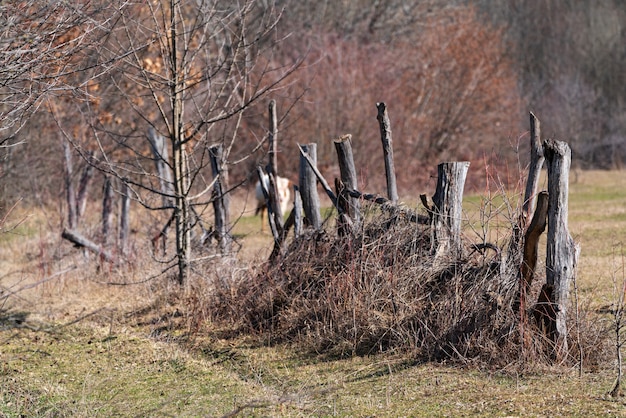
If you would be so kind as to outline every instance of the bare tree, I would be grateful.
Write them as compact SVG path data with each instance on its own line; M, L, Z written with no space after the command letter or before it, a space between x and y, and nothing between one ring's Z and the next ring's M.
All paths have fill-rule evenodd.
M76 1L23 0L25 1L0 1L0 185L0 206L10 206L12 202L22 197L23 191L18 185L22 179L33 180L34 172L29 172L27 177L20 173L30 157L37 160L37 172L41 165L42 153L35 157L25 156L27 152L22 145L28 141L33 149L49 152L56 135L48 135L49 119L45 122L46 104L51 97L56 102L61 102L64 95L84 99L88 94L84 84L74 83L77 74L92 66L94 57L89 54L89 49L94 41L101 38L111 18L109 11L113 0ZM38 118L30 129L26 127L34 118ZM122 6L125 1L115 1L116 6ZM2 180L11 177L11 182ZM53 178L48 170L47 177ZM33 140L33 132L38 140Z
M68 84L68 78L90 65L88 61L81 59L94 40L100 36L109 19L104 11L108 10L110 1L53 2L42 0L30 0L17 2L4 1L0 3L0 146L10 146L30 116L38 110L48 97L67 91L80 94L80 86Z
M212 200L213 180L210 163L210 148L220 145L223 150L221 162L225 166L237 163L231 160L231 152L238 140L244 113L282 81L297 65L275 68L267 45L273 44L276 25L281 11L273 7L261 8L252 0L236 3L211 0L184 2L173 0L161 0L131 5L117 9L117 20L98 50L101 62L112 64L99 67L106 73L96 79L99 86L91 93L99 99L81 108L92 128L91 146L96 145L102 155L96 163L99 169L115 175L130 186L131 196L145 207L168 212L175 229L175 254L164 262L177 267L179 283L185 282L192 261L192 229ZM169 152L154 152L147 137L163 136ZM154 166L163 166L167 173L155 172ZM223 191L229 191L228 185L222 183ZM153 164L156 157L162 164Z

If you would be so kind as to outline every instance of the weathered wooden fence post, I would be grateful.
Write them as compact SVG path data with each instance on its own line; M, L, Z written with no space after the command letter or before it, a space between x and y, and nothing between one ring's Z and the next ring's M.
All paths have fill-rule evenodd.
M147 136L151 149L159 183L159 190L162 200L162 206L166 208L170 207L174 210L174 188L172 168L169 164L169 153L165 138L161 135L152 127L150 127ZM167 234L175 216L173 211L170 218L156 236L152 238L153 248L156 250L159 240L161 240L162 248L162 254L165 255L167 246Z
M379 122L384 156L386 176L387 183L388 197L391 202L395 204L398 200L398 196L394 163L393 156L392 135L389 118L385 103L381 102L376 104L378 111L377 118Z
M464 186L470 162L450 162L438 164L438 177L436 191L433 197L432 220L432 230L433 236L431 249L435 255L435 260L450 256L455 259L462 255L461 234L462 204Z
M159 182L159 186L162 197L163 207L173 207L173 200L174 190L171 167L169 165L169 152L164 137L158 133L152 126L148 131L148 138L153 156Z
M226 178L225 171L223 167L223 145L216 145L209 148L213 178L214 176L214 186L212 200L214 210L215 228L215 232L221 254L226 254L230 253L232 241L229 232L228 224L229 220L229 205L228 196L223 193L224 189L228 186L225 184Z
M339 164L341 181L344 187L351 190L358 190L357 176L354 161L353 153L351 145L351 135L347 134L334 141L335 148L338 156L338 160ZM359 198L351 197L347 191L337 190L338 198L343 200L342 204L345 206L347 215L351 219L352 223L355 227L359 225L360 221L360 203Z
M580 249L569 233L568 226L568 179L571 161L571 149L565 142L547 139L544 143L544 151L547 163L549 200L548 207L548 224L546 270L547 286L552 288L552 294L548 295L555 309L554 322L554 339L556 355L564 354L567 349L567 326L566 321L568 296L570 284L574 278Z
M309 165L305 157L301 154L300 159L299 184L303 207L307 223L316 230L320 230L322 222L320 212L320 200L317 188L317 179L313 170ZM314 142L309 144L300 146L303 151L308 154L314 165L317 161L317 146Z

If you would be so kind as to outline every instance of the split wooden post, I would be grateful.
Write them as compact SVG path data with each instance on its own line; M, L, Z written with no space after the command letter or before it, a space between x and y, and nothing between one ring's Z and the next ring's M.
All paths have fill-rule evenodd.
M509 247L508 258L517 264L522 263L519 272L519 288L516 302L513 307L520 314L520 331L523 336L526 320L527 296L533 279L537 260L539 238L545 229L547 218L548 194L544 191L537 193L541 171L545 158L540 136L540 121L531 111L530 116L530 160L527 180L521 214L517 223L513 227L513 233ZM525 345L528 341L523 337Z
M307 160L301 153L300 159L299 180L300 193L302 200L303 209L305 214L306 221L310 226L316 230L320 230L322 222L320 212L320 200L317 188L317 179L313 169L309 164ZM317 164L317 144L311 143L306 145L300 145L301 150L308 155L313 165Z
M435 255L435 259L451 256L454 260L462 255L461 230L463 190L470 162L450 162L438 164L438 177L436 191L433 197L432 220L432 245L431 249Z
M225 171L223 165L223 147L221 144L213 146L209 149L212 170L212 174L214 179L212 202L214 210L215 234L221 254L226 254L230 253L232 240L230 236L228 224L229 220L229 203L228 196L224 194L224 189L228 186L225 184L226 178Z
M564 353L567 349L567 305L570 285L575 276L580 247L575 243L568 230L568 213L569 173L571 162L571 150L567 143L554 140L546 140L543 145L547 163L549 200L548 207L548 223L546 269L547 286L552 288L552 294L548 295L554 307L554 330L553 340L557 356Z
M388 195L389 199L395 204L398 200L398 196L395 171L393 156L392 135L388 113L385 103L381 102L376 104L378 110L377 119L379 123L381 135L385 165Z
M358 226L360 222L360 202L358 198L352 197L343 189L358 190L357 177L351 143L351 135L348 134L336 139L334 143L338 158L341 181L344 186L342 190L337 190L337 197L346 201L342 203L346 209L346 213L350 218L354 226Z
M541 171L545 158L540 136L540 121L531 111L530 116L530 140L531 156L528 177L525 192L523 206L523 213L526 220L530 219L535 209L535 198L537 191Z

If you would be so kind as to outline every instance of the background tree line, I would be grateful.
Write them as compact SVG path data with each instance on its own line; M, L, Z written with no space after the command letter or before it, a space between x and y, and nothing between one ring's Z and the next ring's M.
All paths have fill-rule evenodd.
M392 1L308 2L255 0L234 6L230 1L173 2L186 16L190 35L185 42L194 64L186 67L187 95L185 109L196 113L183 135L191 135L189 143L199 173L206 169L206 147L220 142L228 147L225 163L233 186L247 179L263 157L267 132L266 100L277 99L280 122L280 169L292 176L296 169L297 143L317 142L320 168L332 177L334 170L331 140L347 132L354 135L356 166L365 168L359 174L365 187L377 188L381 163L368 158L379 146L374 103L388 102L398 159L396 163L401 194L414 193L415 183L426 182L431 173L420 168L448 159L465 159L517 167L518 142L525 129L528 109L542 115L546 135L557 134L572 145L575 163L584 168L620 168L626 156L625 66L626 10L618 0L532 1ZM18 197L53 201L61 196L64 167L60 142L65 134L84 155L108 153L106 169L128 179L134 167L146 171L151 157L146 139L149 126L166 133L158 121L159 103L168 103L168 63L162 60L163 20L145 18L171 2L97 1L70 4L30 0L0 3L2 70L0 74L2 141L0 168L0 205L4 208ZM132 180L144 186L154 187L154 176ZM236 39L245 39L245 54L236 49ZM295 73L288 72L296 62L302 62ZM77 173L87 161L77 159Z

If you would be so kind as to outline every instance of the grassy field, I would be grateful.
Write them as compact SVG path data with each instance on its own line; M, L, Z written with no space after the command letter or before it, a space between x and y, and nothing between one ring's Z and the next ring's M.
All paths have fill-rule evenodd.
M162 278L141 282L152 273L154 263L138 260L133 267L120 272L105 266L99 269L78 251L58 241L58 230L51 224L51 214L32 209L17 230L0 235L0 409L0 416L207 416L279 416L283 417L334 416L350 417L447 416L626 416L625 399L606 396L615 379L614 363L584 369L582 376L575 370L557 366L519 374L514 368L501 370L479 370L471 366L417 363L410 354L392 354L338 359L301 352L291 346L262 346L254 339L228 338L209 324L197 324L184 307L195 304L193 289L180 289ZM582 248L577 281L582 304L593 309L610 305L614 297L613 284L624 280L623 240L626 235L626 172L580 172L570 185L570 231ZM262 260L271 246L271 238L263 232L257 219L244 215L235 232L246 260ZM482 198L467 197L468 223L473 223ZM121 281L141 283L129 286L114 286L102 282Z

